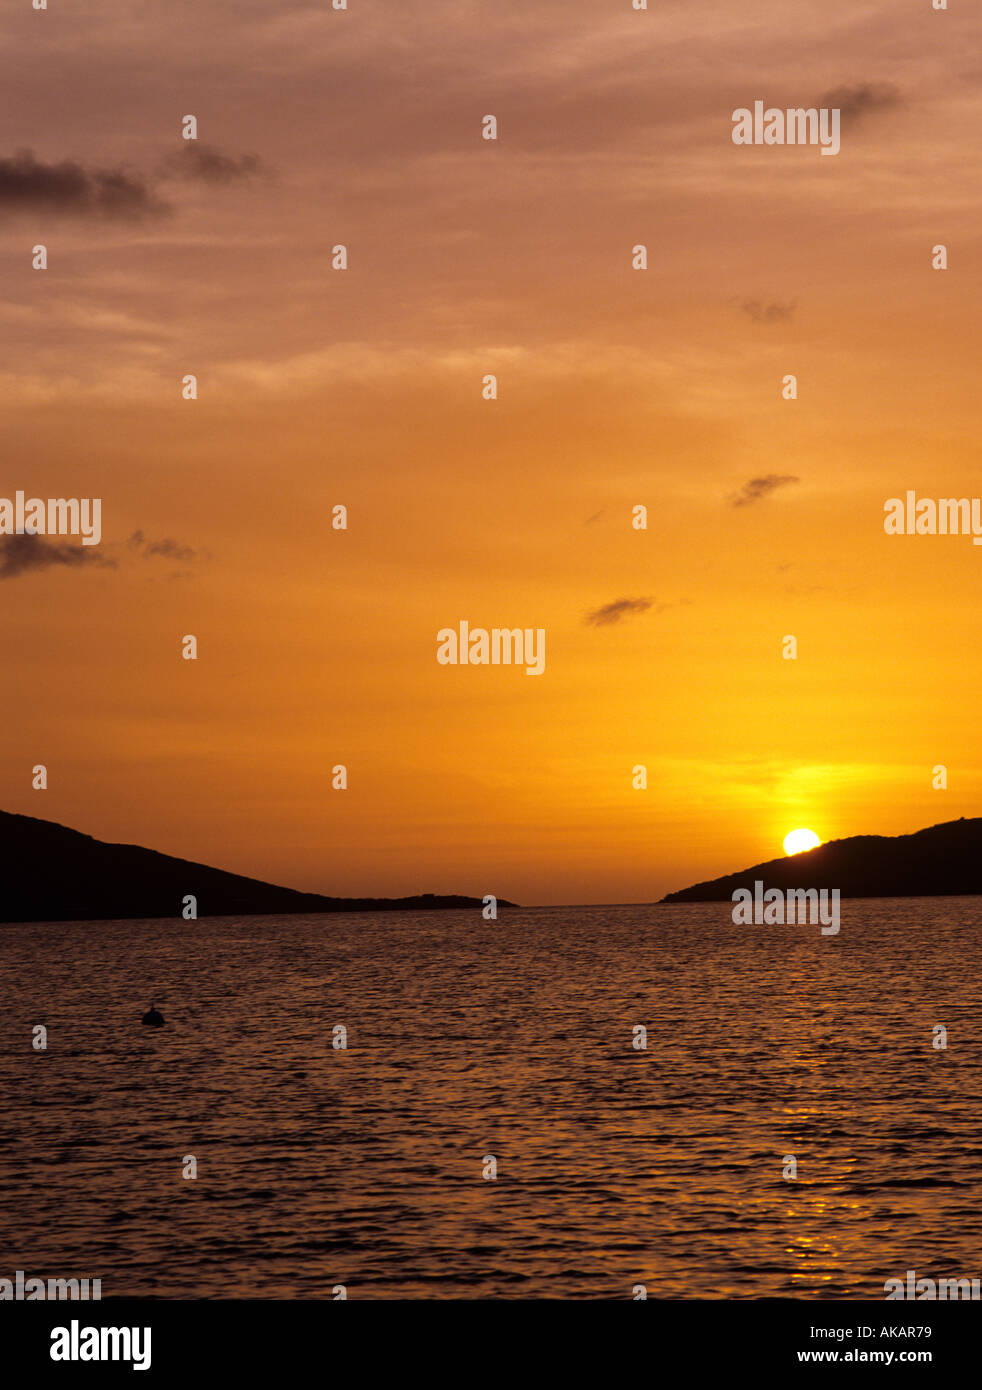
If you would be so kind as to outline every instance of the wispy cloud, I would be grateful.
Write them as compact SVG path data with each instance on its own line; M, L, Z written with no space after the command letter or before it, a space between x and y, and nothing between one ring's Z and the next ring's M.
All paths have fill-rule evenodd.
M174 560L189 561L196 558L197 552L192 548L182 544L171 538L167 538L157 541L151 541L146 538L142 530L138 530L130 536L128 543L130 547L141 552L147 558L156 556Z
M622 598L608 603L586 615L585 622L590 625L599 626L611 625L618 622L625 617L643 613L652 608L653 600L649 598Z
M880 111L895 108L904 102L899 90L891 83L864 83L855 85L841 85L826 93L820 100L820 105L829 108L839 108L843 121L854 121L861 117Z
M175 152L162 165L161 171L164 177L179 177L211 184L222 185L256 176L267 171L257 155L251 154L232 156L212 147L200 144L196 141L188 141L185 148Z
M16 578L26 573L35 572L55 567L101 567L116 568L115 561L105 557L93 549L69 542L49 543L34 535L25 534L0 537L0 581Z
M767 324L790 321L794 315L795 309L795 302L788 302L774 301L770 303L766 303L760 300L746 300L741 303L740 307L754 322Z
M781 487L799 482L799 478L794 475L785 475L770 474L748 480L737 495L732 498L732 505L737 507L748 505L760 500Z

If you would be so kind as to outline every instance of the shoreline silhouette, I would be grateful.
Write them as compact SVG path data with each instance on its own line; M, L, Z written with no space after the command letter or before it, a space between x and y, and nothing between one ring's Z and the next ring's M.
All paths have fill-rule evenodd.
M982 894L982 818L960 819L894 837L861 835L830 841L812 850L775 859L667 894L658 904L731 900L734 889L745 888L752 892L755 880L763 882L765 888L792 889L821 888L838 889L842 897L887 897L968 896Z
M481 909L483 897L425 894L397 898L333 897L295 890L136 846L104 842L54 822L0 811L0 869L6 886L0 906L0 922L76 921L181 918L185 898L194 897L196 917L426 910ZM497 897L498 908L513 908L517 904Z

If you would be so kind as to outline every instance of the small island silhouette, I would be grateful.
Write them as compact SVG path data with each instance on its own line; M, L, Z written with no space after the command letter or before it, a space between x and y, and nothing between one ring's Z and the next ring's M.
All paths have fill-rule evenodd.
M181 917L185 897L195 897L197 916L251 915L482 908L483 899L465 896L424 894L400 898L338 898L297 891L134 846L102 842L57 823L0 811L0 868L4 889L0 903L0 922L108 920ZM498 897L497 907L513 908L515 904Z
M687 902L731 900L734 889L753 889L755 881L763 881L764 889L815 888L838 889L843 897L965 896L982 894L982 818L960 819L908 834L892 837L861 835L830 841L812 850L766 862L668 894L659 901L664 904Z

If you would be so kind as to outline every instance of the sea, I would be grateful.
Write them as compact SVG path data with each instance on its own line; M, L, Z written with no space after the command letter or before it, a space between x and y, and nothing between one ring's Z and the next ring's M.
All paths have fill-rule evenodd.
M103 1297L318 1299L583 1299L698 1298L882 1299L889 1278L982 1276L982 898L843 900L838 936L810 926L734 926L729 903L502 910L496 922L471 911L0 925L0 1276L101 1278ZM152 1002L166 1019L163 1029L140 1025Z

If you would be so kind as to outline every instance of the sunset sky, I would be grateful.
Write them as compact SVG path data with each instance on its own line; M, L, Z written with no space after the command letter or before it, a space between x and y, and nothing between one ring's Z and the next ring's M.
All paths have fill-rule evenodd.
M883 501L904 494L971 497L981 492L979 346L982 15L962 0L937 13L928 0L820 0L797 4L606 0L350 2L179 4L18 0L0 34L0 387L4 440L0 494L103 498L102 545L21 560L1 539L0 807L296 887L330 894L495 893L527 904L638 901L778 855L786 831L896 834L980 811L981 550L964 537L886 537ZM733 145L731 112L754 103L842 109L842 151ZM546 629L546 670L438 666L436 633L459 623ZM48 766L49 790L31 790L33 764ZM334 764L348 766L349 790L331 790ZM331 529L334 504L349 507L349 530ZM183 635L198 637L199 660L181 660ZM197 375L199 400L181 400L184 374ZM349 269L330 269L334 244L347 245ZM947 765L949 790L932 790L931 768ZM180 138L185 114L198 117L198 142ZM634 505L648 506L648 531L631 529ZM798 637L798 661L782 660L783 635ZM781 399L784 374L797 375L799 399ZM936 243L948 246L949 270L931 269ZM480 138L484 115L497 116L499 140ZM498 376L498 400L481 399L485 374ZM631 268L635 244L648 246L648 270ZM634 765L647 765L648 790L632 789ZM40 242L50 267L31 269Z

